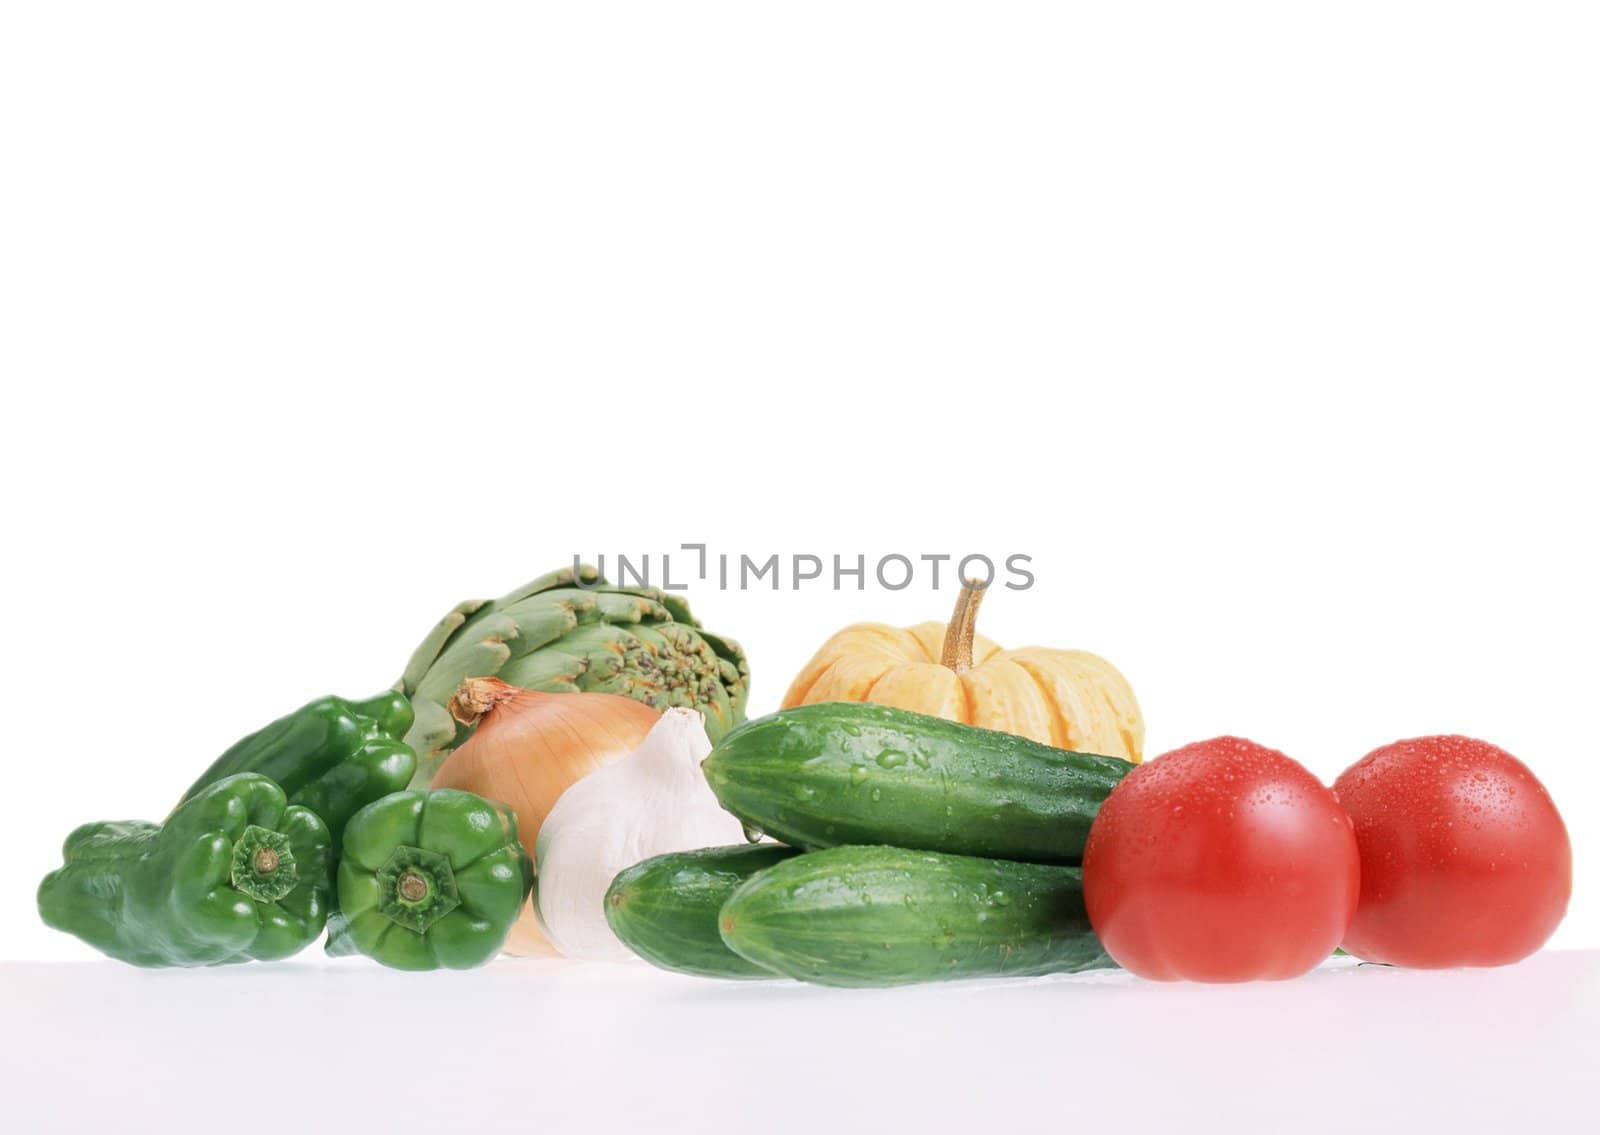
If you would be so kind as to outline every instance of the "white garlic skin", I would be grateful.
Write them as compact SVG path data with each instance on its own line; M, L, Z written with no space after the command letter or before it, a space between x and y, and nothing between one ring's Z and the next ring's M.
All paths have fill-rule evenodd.
M535 849L537 873L535 900L539 917L552 944L563 956L598 960L632 960L635 956L612 933L604 914L604 895L617 873L645 859L662 854L739 843L745 839L741 822L720 807L699 767L712 748L700 712L676 706L665 711L637 750L616 762L591 773L565 790L542 825Z

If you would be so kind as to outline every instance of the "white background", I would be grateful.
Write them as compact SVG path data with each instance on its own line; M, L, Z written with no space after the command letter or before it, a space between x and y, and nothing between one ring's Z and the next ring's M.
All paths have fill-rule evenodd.
M1441 730L1486 736L1524 758L1550 787L1574 837L1577 889L1557 946L1600 945L1600 777L1594 713L1600 678L1594 386L1600 364L1599 16L1586 4L815 4L797 5L17 4L0 18L0 368L6 382L2 476L7 819L0 827L0 957L91 957L36 921L31 894L71 826L93 817L161 817L198 768L241 734L325 691L365 695L393 681L418 638L457 599L498 594L579 554L655 553L695 540L732 554L1030 553L1038 585L990 594L982 629L1003 643L1089 647L1120 665L1142 698L1151 754L1227 731L1284 749L1327 780L1379 743ZM750 651L754 712L767 712L826 633L857 618L906 623L947 615L952 591L833 591L814 584L798 592L691 590L695 612Z
M1327 779L1379 743L1438 730L1479 734L1518 753L1547 781L1574 834L1579 886L1561 941L1600 943L1600 910L1582 884L1600 872L1600 750L1592 717L1600 678L1594 383L1600 371L1600 169L1596 19L1583 5L1344 5L1316 19L1272 5L1116 6L1116 16L1010 6L883 8L852 3L756 14L751 5L610 5L563 12L399 5L13 6L0 27L2 368L7 373L3 681L10 703L0 954L40 958L84 953L36 923L29 896L69 827L89 817L162 815L198 769L239 735L325 691L364 695L393 681L415 643L457 599L498 594L572 557L665 552L688 540L735 554L1031 553L1038 585L989 596L982 627L1001 642L1089 647L1118 663L1142 697L1152 753L1226 731L1284 749ZM952 592L690 591L703 622L744 642L754 666L753 711L766 712L829 630L859 618L905 623L946 616Z

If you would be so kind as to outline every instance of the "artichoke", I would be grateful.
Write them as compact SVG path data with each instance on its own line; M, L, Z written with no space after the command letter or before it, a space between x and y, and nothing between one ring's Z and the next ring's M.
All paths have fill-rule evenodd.
M713 742L744 719L750 669L738 642L703 631L680 596L651 588L611 587L592 566L583 565L551 572L495 601L468 600L449 612L417 648L396 687L412 700L416 721L404 739L418 754L418 769L412 785L426 786L447 754L467 739L471 730L453 719L444 707L464 679L492 676L522 688L551 692L602 692L628 696L660 711L676 705L700 709Z

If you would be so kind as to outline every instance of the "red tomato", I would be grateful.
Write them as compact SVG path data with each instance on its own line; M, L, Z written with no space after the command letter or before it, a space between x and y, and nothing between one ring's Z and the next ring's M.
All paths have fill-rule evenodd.
M1342 945L1346 951L1368 960L1422 968L1505 965L1531 954L1545 942L1564 916L1571 892L1571 851L1568 833L1546 789L1520 761L1496 746L1464 736L1432 736L1397 742L1370 753L1338 777L1334 791L1353 819L1362 865L1360 904Z
M1282 753L1240 738L1222 737L1182 747L1134 769L1109 796L1090 831L1082 865L1088 916L1107 951L1123 967L1148 979L1220 982L1291 978L1313 969L1339 945L1357 905L1360 869L1351 821L1330 791L1302 766Z

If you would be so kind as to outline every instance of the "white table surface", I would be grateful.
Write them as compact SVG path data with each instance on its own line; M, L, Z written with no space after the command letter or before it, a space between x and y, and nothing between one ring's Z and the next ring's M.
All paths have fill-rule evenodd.
M710 982L627 965L505 959L470 973L398 974L356 958L181 972L144 972L109 963L0 965L2 1128L8 1131L312 1132L491 1131L983 1132L1264 1131L1544 1132L1600 1130L1600 951L1546 952L1517 966L1487 971L1407 972L1338 960L1295 982L1219 987L1157 985L1116 973L867 991L830 990L787 983Z

